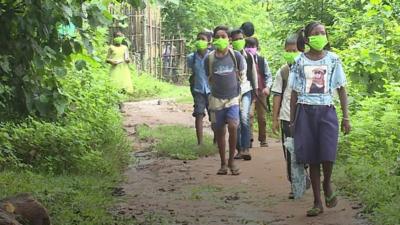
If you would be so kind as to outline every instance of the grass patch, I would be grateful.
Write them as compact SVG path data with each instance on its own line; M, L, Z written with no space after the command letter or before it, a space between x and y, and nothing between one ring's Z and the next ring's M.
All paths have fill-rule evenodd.
M196 159L199 157L211 155L215 154L217 152L217 148L212 143L212 139L211 135L204 133L204 144L200 146L197 145L197 141L195 133L195 130L190 128L179 125L165 125L153 128L143 125L139 126L137 130L138 136L141 140L155 140L154 148L157 153L162 156L167 156L175 159L190 160Z
M132 71L132 79L134 91L128 98L128 100L133 101L137 101L145 99L157 97L158 98L171 98L175 99L178 103L191 103L193 100L188 86L179 86L157 79L149 74L143 73L138 75L135 71Z
M189 199L192 200L199 200L210 199L214 199L216 198L215 193L220 192L224 189L223 188L216 186L208 185L205 185L201 186L197 186L192 189L191 190Z
M132 222L122 218L118 218L114 217L107 211L115 202L111 194L112 189L121 179L115 176L103 176L99 180L99 176L81 175L62 175L54 176L34 173L27 171L22 172L10 171L0 173L0 196L1 198L23 192L28 192L33 194L49 211L52 220L52 224L75 224L84 225L107 224L132 224Z
M91 163L80 167L81 171L77 172L52 173L30 169L11 169L0 171L0 199L22 193L30 193L41 202L48 209L53 224L62 225L75 225L119 224L123 225L133 224L132 220L126 218L115 216L108 211L120 199L114 198L111 194L114 187L117 187L122 180L122 175L121 171L127 164L129 160L128 152L132 147L124 140L114 139L121 142L117 143L112 142L101 146L103 151L99 151L95 158L88 159ZM104 171L103 167L108 167Z
M339 161L334 171L335 173L334 179L337 186L340 187L342 192L355 199L360 200L363 204L363 211L374 224L381 225L385 225L400 224L400 203L399 205L400 197L399 193L400 189L400 177L387 172L391 170L383 162L380 167L371 167L370 162L363 160L359 160L356 162L347 162Z

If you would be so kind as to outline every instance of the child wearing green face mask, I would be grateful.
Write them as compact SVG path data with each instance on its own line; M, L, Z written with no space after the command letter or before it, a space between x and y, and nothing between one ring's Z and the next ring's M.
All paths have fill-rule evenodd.
M211 119L215 129L216 136L221 162L221 166L217 173L219 175L226 175L229 169L233 175L239 175L239 168L235 166L234 157L237 139L237 130L239 123L239 108L240 90L241 82L246 79L246 63L243 57L240 53L229 48L229 43L228 28L224 26L219 26L214 29L214 39L213 43L215 50L209 53L205 60L205 70L208 77L211 91L209 99L209 104ZM226 142L225 138L226 130L228 126L229 140L229 156L228 163L226 162L225 151Z
M347 96L345 88L346 79L340 59L337 55L329 51L329 44L327 38L327 33L324 26L318 22L312 22L305 27L299 34L297 42L297 46L300 51L304 52L306 44L310 50L297 57L293 65L290 70L289 85L292 90L291 97L290 127L294 138L294 152L298 163L310 164L310 175L314 198L314 203L312 208L307 211L307 216L316 216L323 212L323 205L321 199L320 192L321 186L320 177L321 163L324 177L322 188L325 196L325 203L326 207L331 208L336 206L338 201L336 194L332 189L331 178L333 164L336 160L339 126L338 120L333 100L333 95L336 90L339 94L339 98L343 116L341 123L342 131L346 134L350 132L350 127L347 100Z
M298 185L296 182L292 183L292 172L298 176L302 176L299 174L301 173L305 174L303 170L297 173L296 168L292 169L292 155L288 149L283 145L287 137L291 137L289 125L290 117L290 104L291 90L288 84L290 67L294 64L295 60L299 55L299 52L297 48L297 35L292 35L286 39L284 48L285 52L284 52L283 56L286 62L277 72L275 78L273 85L271 90L273 95L273 118L272 129L275 134L278 130L280 128L282 142L285 160L286 160L287 176L288 179L291 184L291 191L289 194L289 198L291 199L299 197L304 193L304 187L297 187L293 185ZM295 193L294 195L293 189L295 189Z
M246 41L245 42L243 31L239 29L233 30L230 34L232 42L232 46L234 50L240 52L246 61L247 66L246 75L246 79L242 82L241 86L240 113L240 122L238 127L237 144L237 153L235 159L251 160L250 149L250 140L251 136L250 121L250 112L252 100L252 91L257 90L258 86L257 78L257 70L255 67L255 60L253 55L245 51L245 47Z
M111 64L110 75L112 82L120 89L122 93L133 93L133 88L131 78L130 70L128 64L130 62L129 53L128 47L122 44L124 40L124 35L120 32L116 32L114 36L113 44L109 47L108 54L106 61L107 63ZM124 112L123 108L123 104L121 102L120 107L121 112Z
M211 38L209 34L205 32L200 32L197 36L195 43L196 51L192 53L187 56L187 62L188 68L192 69L192 74L189 79L190 84L190 88L193 98L194 102L194 106L193 117L195 117L195 123L196 133L198 145L201 145L203 142L203 119L205 115L205 111L208 111L208 105L209 107L208 99L210 92L207 76L204 69L204 60L209 52L208 48L208 44Z

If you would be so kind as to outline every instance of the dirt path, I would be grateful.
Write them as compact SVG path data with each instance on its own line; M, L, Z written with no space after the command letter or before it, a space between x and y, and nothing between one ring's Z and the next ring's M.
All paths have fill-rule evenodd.
M367 224L357 217L358 212L352 208L352 203L342 197L337 207L333 209L326 209L322 215L314 218L305 217L305 212L312 203L311 190L300 200L288 200L289 185L286 178L285 166L280 142L274 139L269 139L269 147L265 148L256 147L252 149L253 161L237 161L242 173L238 176L217 176L216 172L219 167L219 159L217 155L192 161L183 161L160 158L155 158L148 152L143 145L136 142L136 150L135 155L139 158L139 162L129 168L126 172L126 181L122 186L125 193L124 202L116 206L119 214L136 218L139 224L197 224L206 225L210 224L221 225L225 224L234 225L238 224L311 225L321 224L332 225L340 225ZM126 103L127 112L125 118L125 126L129 134L134 134L134 125L146 123L151 126L162 124L182 124L193 128L193 121L190 105L177 105L171 102L153 100L136 103Z

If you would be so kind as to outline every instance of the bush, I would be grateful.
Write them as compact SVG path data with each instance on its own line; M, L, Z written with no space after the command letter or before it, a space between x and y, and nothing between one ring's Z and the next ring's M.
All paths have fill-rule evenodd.
M360 102L360 108L352 117L352 132L341 141L339 153L340 157L340 166L339 171L340 183L346 188L349 193L356 193L365 204L365 211L374 214L373 220L380 224L396 224L400 223L399 209L400 191L400 102L400 83L394 83L385 87L387 92L381 93L377 93L372 97L366 98Z
M51 122L30 117L22 121L2 123L0 127L0 139L4 139L1 143L0 159L1 167L9 166L14 167L28 166L36 170L54 173L69 172L77 172L83 169L87 172L93 172L110 173L111 168L117 168L104 159L105 155L104 148L108 145L115 145L115 151L122 151L117 153L124 163L128 158L126 153L129 149L124 133L121 127L121 117L118 112L117 107L120 97L117 90L111 85L105 68L97 68L95 69L78 71L72 68L63 81L65 94L69 96L68 106L63 117L56 122Z

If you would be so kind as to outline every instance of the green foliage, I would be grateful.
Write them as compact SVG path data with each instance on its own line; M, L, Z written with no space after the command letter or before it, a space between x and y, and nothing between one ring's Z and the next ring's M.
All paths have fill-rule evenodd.
M359 92L371 94L377 91L381 93L385 80L394 81L398 81L400 72L397 65L400 58L400 49L397 43L400 41L400 26L398 18L395 12L395 7L400 8L400 3L396 6L381 3L377 4L372 3L364 7L365 9L360 18L361 27L355 31L353 36L348 38L346 43L347 48L339 51L339 54L344 55L343 60L346 66L348 72L351 76L353 87Z
M83 167L87 170L106 172L112 168L103 160L105 152L100 148L107 144L115 144L116 148L121 147L126 143L121 125L121 118L118 113L116 105L119 101L118 91L110 83L107 71L103 68L95 69L94 67L90 70L84 70L78 71L72 68L61 82L64 88L64 93L69 97L68 106L65 110L64 117L55 122L48 122L30 117L18 123L3 123L0 127L0 133L7 141L1 146L4 150L0 151L6 161L1 165L10 164L17 165L21 163L32 166L36 170L43 170L58 173L64 171L77 172Z
M374 214L372 218L377 224L396 224L400 223L400 217L398 213L400 196L400 104L400 83L395 83L390 85L385 85L386 93L377 93L375 96L366 98L361 101L361 106L357 112L352 116L353 120L353 129L350 135L344 137L340 144L340 149L339 153L341 158L340 165L341 169L340 183L351 193L355 193L366 203L364 211Z
M108 3L119 4L118 0L69 1L35 0L29 1L17 0L5 0L0 3L0 24L2 24L2 31L0 35L0 76L0 121L17 120L29 116L40 116L41 118L55 120L63 114L69 100L60 82L67 74L67 69L64 64L72 62L71 54L89 53L90 55L94 53L95 38L97 34L97 29L111 24L113 16L108 10ZM127 2L138 8L147 1L132 0ZM81 61L76 65L82 69L85 63ZM167 2L175 2L171 0Z
M139 74L138 75L136 71L132 71L133 76L132 77L133 89L134 89L133 93L129 96L129 100L135 101L147 98L152 98L156 97L161 98L175 98L179 102L183 102L187 103L192 102L192 98L189 87L185 86L178 86L162 81L161 81L146 73Z
M180 5L172 4L166 4L162 11L164 17L163 24L166 34L171 36L176 35L177 30L181 32L188 41L190 47L198 32L205 30L203 29L213 30L216 25L225 25L230 26L233 28L239 28L243 22L251 21L255 24L256 30L256 35L265 46L267 44L267 40L272 34L272 22L267 19L269 5L264 3L264 1L245 0L235 1L224 0L220 1L198 0L190 0L186 1L181 1Z
M21 1L7 0L1 2L0 22L2 26L2 31L0 35L0 47L2 51L0 55L0 72L1 76L0 95L0 116L1 120L24 117L29 114L34 115L39 115L45 118L54 118L62 114L67 102L67 97L60 88L59 80L66 75L67 71L63 64L70 54L74 52L81 52L84 47L91 53L92 49L91 38L95 27L108 25L111 18L107 8L97 1L86 2L83 4L78 1ZM58 34L58 29L73 22L81 38L76 38Z
M204 136L204 144L200 146L197 143L196 135L194 130L186 127L177 125L173 126L169 125L161 126L155 128L151 128L143 125L138 127L137 131L140 139L150 141L155 141L154 148L156 152L162 156L169 156L176 159L189 159L191 160L196 159L199 157L211 155L216 153L216 146L213 145L211 136L206 134Z
M57 79L57 84L65 99L64 105L58 105L58 110L63 112L53 121L43 118L32 116L16 120L21 116L16 117L11 121L0 121L0 198L22 192L30 192L44 203L49 210L55 224L132 224L132 221L125 221L110 214L108 210L114 203L111 193L113 187L121 181L121 170L125 168L130 158L129 154L131 147L121 126L122 122L117 105L122 97L111 83L109 77L108 68L99 60L97 56L105 58L106 50L105 46L106 34L104 29L98 29L94 34L92 45L96 51L91 55L84 52L71 54L64 64L65 74Z

